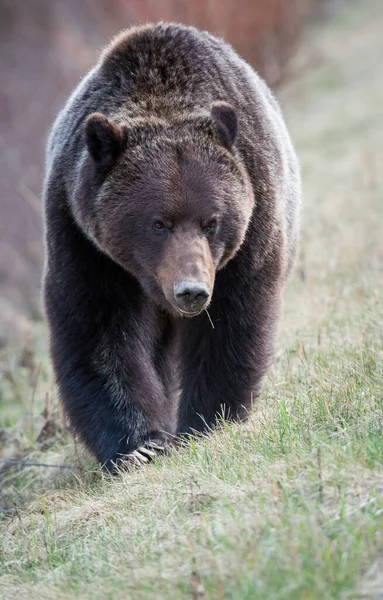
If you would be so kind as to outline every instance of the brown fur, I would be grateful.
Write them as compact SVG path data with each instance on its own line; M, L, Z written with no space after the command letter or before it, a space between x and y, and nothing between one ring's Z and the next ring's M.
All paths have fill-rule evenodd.
M45 188L46 264L44 283L46 308L51 329L52 355L62 399L75 427L98 458L110 468L118 458L154 437L167 438L213 425L220 412L231 418L246 418L271 358L285 280L293 263L299 231L300 182L298 165L277 102L263 81L224 42L193 28L173 24L138 27L120 34L104 52L98 64L76 90L56 122L48 146ZM208 307L214 329L204 311Z

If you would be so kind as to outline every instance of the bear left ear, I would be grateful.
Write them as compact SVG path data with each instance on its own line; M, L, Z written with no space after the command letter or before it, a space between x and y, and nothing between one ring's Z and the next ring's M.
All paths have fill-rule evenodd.
M214 122L218 128L221 140L229 151L235 142L237 134L237 116L233 107L225 102L221 101L216 101L211 106L211 114Z
M124 129L100 113L93 113L86 118L85 127L85 139L88 150L98 168L105 172L112 168L124 148L125 142L125 136Z

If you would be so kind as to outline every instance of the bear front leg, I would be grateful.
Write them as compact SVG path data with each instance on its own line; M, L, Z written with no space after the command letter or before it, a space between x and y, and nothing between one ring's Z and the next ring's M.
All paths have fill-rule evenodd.
M64 299L47 274L45 282L45 303L51 330L51 352L60 396L73 427L91 451L107 470L113 472L118 464L125 460L142 463L148 461L158 452L162 451L175 432L175 418L172 408L165 394L164 387L152 363L150 335L143 332L148 325L149 316L139 315L134 306L126 302L122 310L117 301L118 295L114 294L115 307L110 311L105 301L101 302L96 293L75 299L79 288L66 291Z
M182 393L179 405L178 422L179 435L195 431L202 432L214 427L220 415L228 420L245 420L252 407L252 401L261 391L262 380L272 359L276 327L280 313L283 282L278 265L266 263L261 271L253 274L242 258L218 273L212 302L208 310L214 329L204 312L195 319L183 320L181 338L184 342L182 348Z

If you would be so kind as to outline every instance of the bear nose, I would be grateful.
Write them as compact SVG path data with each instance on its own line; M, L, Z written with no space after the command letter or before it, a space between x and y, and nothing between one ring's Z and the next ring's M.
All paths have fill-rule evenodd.
M194 312L198 310L201 310L206 303L209 297L209 289L206 283L202 282L188 281L179 281L174 284L174 296L178 307L183 310L189 312Z

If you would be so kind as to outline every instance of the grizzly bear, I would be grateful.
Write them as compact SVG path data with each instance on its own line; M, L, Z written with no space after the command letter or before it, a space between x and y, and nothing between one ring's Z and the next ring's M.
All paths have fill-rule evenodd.
M44 302L50 329L51 353L60 396L72 426L107 471L114 472L121 460L145 462L184 434L209 430L222 414L225 419L244 420L249 413L271 359L284 286L296 252L301 197L299 166L277 102L264 81L223 41L192 27L163 23L124 30L103 52L99 61L78 86L54 124L48 144L44 190L46 259L44 273Z

